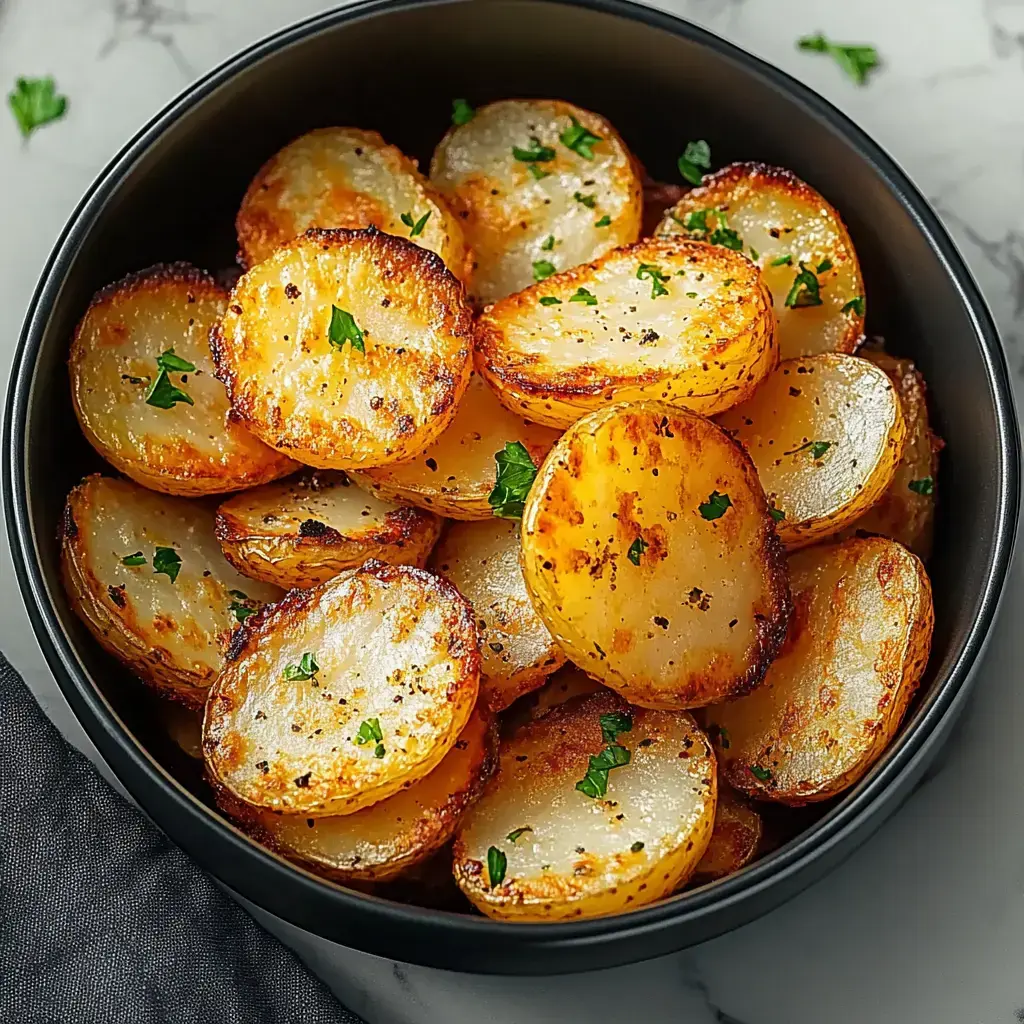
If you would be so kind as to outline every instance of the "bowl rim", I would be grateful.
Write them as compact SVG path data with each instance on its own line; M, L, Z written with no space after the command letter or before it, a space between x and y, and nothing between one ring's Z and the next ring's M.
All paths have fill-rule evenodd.
M437 942L438 952L419 961L471 970L502 971L501 964L459 965L443 952L443 938L458 930L469 943L508 949L514 973L531 973L512 949L543 952L596 947L661 932L664 952L687 942L665 938L726 908L754 902L762 892L801 872L832 849L852 843L852 836L877 812L889 792L919 768L966 698L973 669L987 643L1012 558L1020 498L1020 437L1007 364L996 326L978 287L941 220L896 162L839 109L785 72L685 19L627 0L542 0L636 21L683 38L740 67L786 97L856 150L913 220L939 260L968 315L982 357L998 430L996 520L990 558L980 590L978 613L945 677L934 681L933 694L870 773L821 819L781 848L732 876L625 914L573 922L514 924L445 911L426 910L351 891L314 875L259 846L192 795L140 745L90 678L60 620L43 578L26 486L26 425L42 337L74 254L125 177L168 128L237 74L277 52L347 23L426 6L450 6L471 0L362 0L308 17L256 41L193 82L146 123L105 166L74 209L46 261L28 308L12 367L4 415L3 496L7 529L19 587L43 655L79 721L108 764L113 750L131 766L114 773L148 814L138 791L156 786L174 810L157 818L159 826L181 815L197 817L241 863L257 861L265 876L279 878L284 889L301 888L303 899L262 901L247 892L240 893L296 926L350 945L358 923L367 939L358 948L400 960L411 929L419 946ZM310 899L325 905L316 922L292 909ZM330 933L331 910L345 916L344 940ZM194 839L182 846L202 864L209 863L202 844ZM538 965L538 973L558 971L557 965Z

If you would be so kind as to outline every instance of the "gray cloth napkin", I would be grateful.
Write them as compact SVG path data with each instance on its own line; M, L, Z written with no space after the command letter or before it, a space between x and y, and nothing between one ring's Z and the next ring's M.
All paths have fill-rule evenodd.
M136 809L109 786L88 760L59 735L10 664L0 655L0 1023L43 1024L360 1024L286 948L260 927Z

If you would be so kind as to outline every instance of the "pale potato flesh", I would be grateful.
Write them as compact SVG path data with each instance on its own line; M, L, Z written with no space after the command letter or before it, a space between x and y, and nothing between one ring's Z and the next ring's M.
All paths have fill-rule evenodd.
M565 428L583 414L616 401L654 398L711 416L747 398L778 361L770 296L756 268L744 257L717 246L683 240L649 239L613 252L594 263L558 275L495 304L477 322L477 366L508 408L548 425ZM582 288L594 302L575 300ZM543 299L559 300L545 306Z
M868 347L861 354L885 371L899 394L907 430L907 439L902 456L888 489L867 513L853 523L849 530L881 534L896 540L927 561L932 549L938 489L939 454L944 444L930 429L924 379L910 360L891 356L879 349Z
M868 771L895 734L927 664L933 625L931 586L919 559L896 542L883 537L855 537L839 543L808 548L789 558L794 609L785 646L758 689L747 696L708 711L709 733L715 740L724 779L739 790L757 798L796 805L830 798L852 785Z
M526 448L535 465L539 464L560 435L557 431L528 421L506 409L479 375L474 373L449 428L414 460L352 474L353 478L363 487L380 496L410 503L458 520L491 519L493 511L488 499L495 486L496 472L495 454L502 451L506 443L519 442Z
M763 831L763 824L761 814L741 798L728 786L720 784L711 839L694 873L694 881L704 883L733 874L757 857Z
M406 790L353 814L312 819L302 814L277 814L227 802L224 809L239 814L241 823L259 840L311 870L339 882L388 880L425 860L451 839L463 814L481 792L495 765L494 734L490 718L476 709L449 752L428 775Z
M318 468L346 469L375 466L412 458L432 443L450 423L470 377L472 322L462 287L434 255L404 240L369 229L362 231L312 229L246 273L233 288L226 315L210 339L218 374L225 381L235 414L266 443ZM363 352L346 339L332 345L329 334L335 308L351 316L362 333Z
M441 521L432 513L382 500L355 487L343 472L319 471L236 495L222 504L217 511L216 532L226 557L244 574L287 588L312 586L375 558L395 564L423 565L441 530Z
M229 491L270 481L293 471L296 463L265 445L229 416L230 406L223 384L216 378L207 335L226 308L227 294L209 276L185 263L152 267L99 291L76 330L69 361L73 405L86 438L112 466L150 488L172 494L191 495ZM171 348L175 355L196 367L194 371L169 373L171 383L193 399L191 405L183 400L166 409L145 402L158 371L157 358Z
M888 376L870 361L838 353L784 361L764 382L752 398L718 417L717 422L749 452L769 501L780 517L775 528L787 549L803 547L840 531L869 509L890 486L905 445L906 429L899 396Z
M538 612L574 662L637 705L672 708L697 707L736 696L757 685L782 641L789 609L785 564L763 492L749 457L713 422L659 402L617 405L583 418L565 433L543 464L527 499L522 525L524 578ZM731 502L720 517L709 519L700 511L717 492Z
M478 637L471 610L450 584L418 568L373 562L309 590L293 590L272 609L250 620L207 701L204 723L204 751L207 768L215 781L235 797L254 806L313 817L352 813L389 797L431 772L453 745L475 706L479 683ZM318 667L312 678L285 678L290 666L301 666L304 654L310 654ZM359 743L361 726L377 721L381 739Z
M211 683L224 664L224 652L240 623L231 606L254 607L282 596L280 589L242 577L225 559L215 538L212 510L203 504L161 495L124 480L91 475L70 493L62 526L62 560L64 579L73 607L103 647L120 659L157 690L194 707L201 706ZM175 580L154 570L156 547L172 548L181 560ZM126 566L123 560L141 553L143 564Z
M548 261L559 271L571 268L637 239L642 215L642 184L637 163L613 127L600 116L558 100L504 100L480 108L466 125L453 127L434 151L430 178L458 216L474 260L470 288L478 303L489 303L520 290L535 281L534 263ZM560 135L573 126L572 117L601 140L593 144L591 159L561 142ZM551 160L527 163L514 157L512 149L533 150L532 138L555 153ZM537 179L529 168L534 167L545 176Z
M432 565L436 571L447 578L472 605L481 637L481 698L493 712L503 710L524 694L540 686L548 676L564 663L565 655L534 608L526 589L520 564L520 525L517 520L494 518L488 521L458 523L451 526L433 554Z
M454 875L465 895L488 916L520 921L562 920L604 915L638 907L669 895L692 874L710 839L716 799L716 758L689 713L635 709L608 692L572 700L524 726L501 744L499 771L466 817L454 844ZM617 735L615 743L629 750L629 763L609 771L605 796L590 797L574 787L588 772L589 758L608 746L602 736L601 715L611 713L630 716L632 728ZM491 879L487 853L492 846L507 857L504 880ZM520 829L529 829L514 839L508 838Z
M410 238L416 244L438 254L456 276L463 277L466 254L459 222L413 162L376 132L347 127L319 128L298 138L279 151L261 168L244 196L236 221L242 261L249 268L269 257L274 250L312 227L357 229L373 226L391 235ZM426 218L415 237L410 233ZM401 220L405 214L412 226Z
M741 238L744 250L762 269L764 279L773 296L778 325L779 347L783 359L832 351L853 352L863 332L864 316L855 309L843 309L853 300L864 299L864 284L854 246L838 212L815 190L787 170L756 163L736 163L705 177L702 185L685 193L676 206L663 217L657 233L663 236L709 237L709 233L687 229L689 215L705 210L721 210L727 226ZM820 306L787 307L786 298L793 286L801 261L818 276ZM711 233L719 224L714 214L706 220ZM817 273L818 266L830 262L832 266Z

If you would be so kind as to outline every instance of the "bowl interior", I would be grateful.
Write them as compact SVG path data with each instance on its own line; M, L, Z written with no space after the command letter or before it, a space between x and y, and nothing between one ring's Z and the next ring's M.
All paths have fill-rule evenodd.
M69 401L66 359L71 332L95 290L131 270L161 261L188 260L214 271L233 266L236 248L232 220L246 185L262 162L288 140L315 126L351 124L375 129L425 165L448 124L452 97L465 96L474 104L508 96L560 96L602 113L614 123L653 176L676 181L675 160L688 139L707 138L716 166L735 159L757 159L791 168L834 202L848 223L866 276L869 333L884 334L892 350L914 357L929 384L936 430L946 439L936 555L930 567L936 602L935 644L924 696L903 732L923 719L984 609L991 567L1004 540L1007 485L999 465L1006 434L980 330L967 298L902 194L905 188L890 163L871 163L869 145L808 95L788 92L781 76L694 30L667 31L665 17L646 11L637 21L606 10L528 0L491 0L411 6L365 6L353 14L321 18L316 32L285 34L277 48L265 47L196 89L125 155L89 201L54 264L37 313L38 358L31 376L22 458L28 511L43 586L86 674L130 732L167 770L201 794L183 759L151 725L151 712L135 681L97 647L69 609L61 589L56 535L64 497L85 473L104 468L80 435Z

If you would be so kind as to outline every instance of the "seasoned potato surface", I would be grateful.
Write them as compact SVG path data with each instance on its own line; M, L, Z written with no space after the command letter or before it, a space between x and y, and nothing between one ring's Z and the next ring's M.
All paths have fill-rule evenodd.
M659 402L616 405L583 418L565 433L543 464L527 499L522 525L524 578L538 611L572 661L637 705L673 708L696 707L734 697L757 685L783 640L789 605L785 564L765 497L748 456L713 422Z
M246 273L232 291L227 313L210 338L218 374L225 381L235 414L268 444L318 468L345 469L380 465L414 457L436 439L450 423L470 376L471 319L461 286L435 255L407 241L369 229L362 231L312 229Z
M465 819L454 844L454 875L465 895L488 916L516 920L558 920L605 915L643 905L668 895L692 873L710 840L716 797L716 767L712 752L689 713L633 709L613 693L605 692L565 703L523 727L501 745L499 771Z
M224 652L240 622L264 602L277 600L281 590L243 577L225 560L215 537L212 510L203 504L160 495L127 481L94 475L87 478L69 494L62 526L62 570L71 605L102 646L160 692L193 707L201 706L211 683L224 664Z
M762 816L728 786L720 784L711 840L694 873L694 881L705 883L735 873L756 858L763 831Z
M471 288L476 301L487 304L526 287L546 273L575 266L637 239L642 215L642 185L638 165L613 127L598 115L558 100L505 100L478 109L468 123L452 128L434 151L430 177L459 218L474 261Z
M216 533L226 557L243 574L288 588L313 586L373 558L396 564L423 565L440 532L441 521L429 512L385 502L353 486L343 472L319 471L236 495L221 505L216 514Z
M268 447L231 418L226 389L214 375L207 334L226 308L227 294L208 275L185 263L154 266L107 286L95 296L75 332L69 363L73 406L87 440L114 467L147 487L170 494L196 495L229 491L273 480L295 469L295 462Z
M476 364L506 406L538 422L565 428L585 413L617 400L658 399L708 415L724 410L748 397L778 360L770 296L750 260L720 247L682 240L651 239L614 251L596 262L560 274L495 304L478 320Z
M931 586L919 559L896 542L883 537L859 537L804 550L789 559L794 608L784 649L757 690L742 699L708 710L709 732L715 739L724 778L735 788L757 798L796 805L830 798L859 780L883 752L897 730L927 663L933 624Z
M787 170L756 163L736 163L705 177L702 186L687 192L661 222L658 235L693 237L738 247L761 267L772 294L779 325L779 348L784 359L830 351L853 352L862 334L864 323L864 284L853 244L838 212L816 191ZM803 271L811 276L796 280Z
M237 798L258 807L314 817L353 813L406 789L435 768L463 730L478 696L480 658L476 628L470 607L449 583L420 569L369 562L361 568L306 591L292 590L280 603L248 621L208 699L204 721L204 760L214 780Z

